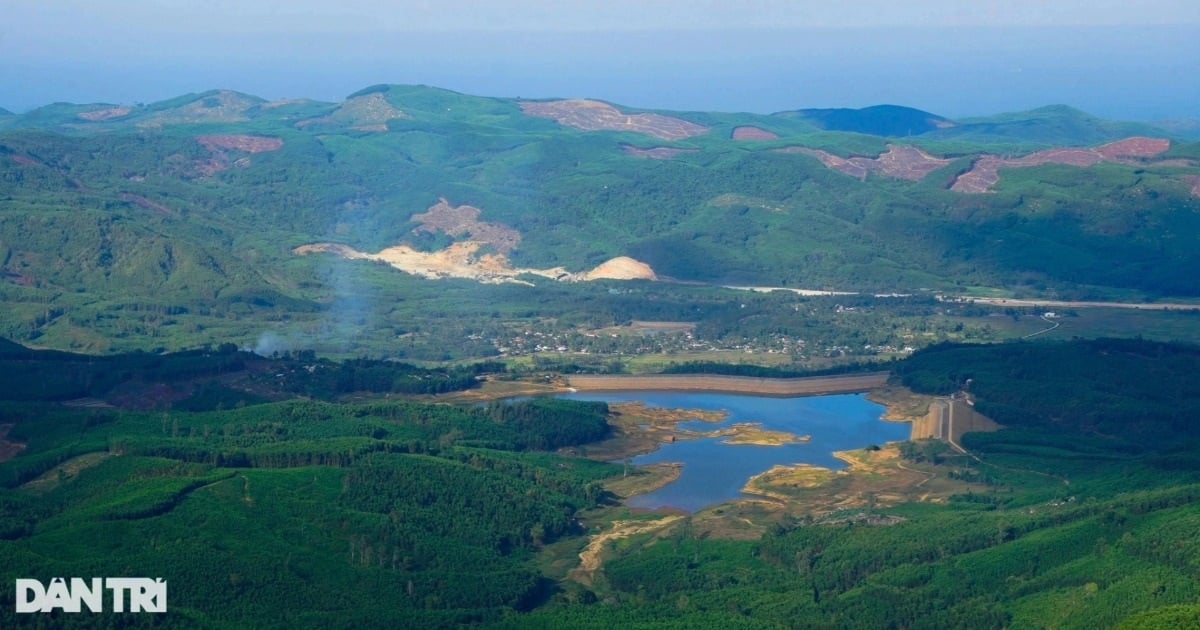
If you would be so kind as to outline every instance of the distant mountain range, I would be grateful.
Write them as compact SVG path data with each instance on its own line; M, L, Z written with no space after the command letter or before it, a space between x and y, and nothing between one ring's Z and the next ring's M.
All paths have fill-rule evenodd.
M419 275L534 284L597 278L616 268L620 276L709 283L897 291L970 287L1015 288L1061 296L1200 296L1200 145L1152 125L1106 121L1064 106L958 121L900 106L792 111L773 114L649 111L587 99L527 100L478 97L425 86L378 85L363 89L337 104L300 99L273 101L221 89L145 105L56 104L0 117L0 298L0 335L20 339L43 333L82 335L114 308L161 309L173 317L258 303L313 310L326 289L345 277L314 277L314 266L337 257L385 264Z
M1064 144L1095 143L1132 135L1165 135L1182 139L1200 139L1200 120L1174 120L1158 124L1106 121L1066 105L1052 105L1029 111L955 120L918 109L897 105L877 105L863 108L801 109L757 117L803 122L808 129L851 132L888 137L907 137L923 135L938 138L964 138L979 142L1040 142ZM122 105L103 103L84 104L54 103L18 115L0 107L1 127L81 130L88 123L101 123L113 127L196 122L230 122L274 118L284 120L332 115L341 122L353 121L380 124L388 119L387 106L375 99L362 99L372 94L384 94L395 86L380 85L357 91L340 104L303 99L270 100L229 90L213 90L198 94L190 94L152 104ZM446 91L430 87L426 105L436 106L435 99L428 99L433 93Z

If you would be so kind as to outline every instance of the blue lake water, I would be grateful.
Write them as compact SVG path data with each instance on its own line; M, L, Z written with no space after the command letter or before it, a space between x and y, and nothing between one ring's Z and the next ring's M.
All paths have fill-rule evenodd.
M626 506L651 508L669 507L693 511L718 503L747 496L740 491L749 478L778 464L806 463L833 469L843 468L845 464L833 456L833 452L909 438L910 424L879 420L885 408L857 394L783 398L717 393L645 391L561 394L561 398L610 402L640 401L651 407L716 410L726 410L729 416L720 423L695 422L682 425L694 429L713 429L739 422L757 422L767 429L812 436L810 442L773 446L722 443L725 438L706 438L663 444L657 451L633 458L633 463L682 462L683 466L679 479L655 491L627 499Z

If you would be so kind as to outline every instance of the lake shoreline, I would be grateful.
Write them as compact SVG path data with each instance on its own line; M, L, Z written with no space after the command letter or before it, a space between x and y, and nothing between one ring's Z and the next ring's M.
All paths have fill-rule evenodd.
M832 453L906 439L907 426L881 420L882 406L859 393L786 397L717 392L627 390L619 392L575 392L569 398L605 400L610 406L610 422L617 430L610 440L587 447L587 457L643 465L666 461L680 466L678 480L652 490L647 487L623 497L625 506L648 508L670 506L689 512L728 501L747 498L741 489L749 478L774 465L793 465L804 461L825 469L841 469L847 464ZM719 419L726 421L720 426L704 426ZM714 493L712 502L700 496ZM700 419L700 423L680 424Z
M724 393L779 397L812 396L849 393L859 393L883 387L887 384L890 371L859 374L786 378L774 378L695 374L666 375L662 374L638 375L568 375L564 377L568 386L574 390L582 392L672 391Z

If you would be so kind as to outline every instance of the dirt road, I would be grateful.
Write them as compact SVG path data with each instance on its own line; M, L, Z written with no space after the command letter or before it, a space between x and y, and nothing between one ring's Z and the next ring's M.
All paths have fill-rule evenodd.
M579 566L571 572L571 577L577 581L587 585L591 584L596 571L601 567L602 560L601 556L607 542L637 534L660 530L684 517L677 515L672 515L657 520L641 521L614 521L610 529L604 532L592 536L586 548L579 554L580 562Z

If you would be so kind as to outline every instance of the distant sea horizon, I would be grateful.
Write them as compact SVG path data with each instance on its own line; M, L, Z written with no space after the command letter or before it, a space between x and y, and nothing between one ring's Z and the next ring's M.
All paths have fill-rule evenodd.
M515 98L595 98L631 108L766 114L797 109L902 104L954 119L1021 111L1062 103L1110 120L1149 121L1200 119L1200 25L1084 27L845 28L575 32L427 32L296 37L278 32L249 39L223 35L163 44L154 54L116 42L100 56L65 47L51 52L23 54L11 59L0 87L0 106L19 114L51 103L148 103L213 89L231 89L269 99L304 98L335 102L364 87L378 83L425 84L480 96Z

